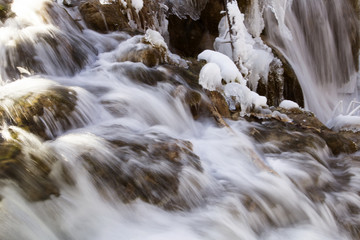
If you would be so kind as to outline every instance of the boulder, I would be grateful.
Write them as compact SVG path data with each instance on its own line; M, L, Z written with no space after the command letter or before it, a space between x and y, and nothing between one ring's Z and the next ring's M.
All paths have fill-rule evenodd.
M51 139L57 136L58 133L72 127L74 122L80 122L75 118L71 116L75 108L77 100L77 95L75 91L65 87L58 87L60 86L43 91L36 92L31 92L25 95L11 101L11 103L8 101L0 104L0 121L5 123L10 126L17 126L44 139Z
M23 196L30 201L39 201L49 199L51 195L58 196L59 194L59 189L55 181L50 176L51 166L55 160L52 156L26 152L17 140L17 132L10 130L13 136L14 140L4 140L0 135L0 179L13 182L19 187Z
M87 26L92 29L96 31L104 33L110 31L114 31L126 29L130 28L126 15L123 11L120 4L115 2L110 4L102 4L97 0L93 1L82 2L79 6L79 10Z
M186 199L190 196L182 196L179 192L179 188L181 184L181 176L186 169L192 169L197 172L201 172L202 168L200 164L199 157L192 152L192 144L187 141L174 139L164 136L157 136L153 139L146 136L137 136L135 137L112 140L110 141L116 160L104 162L104 159L96 159L93 154L85 154L81 157L85 167L89 172L99 190L106 196L110 192L103 191L105 186L111 191L110 195L114 194L126 203L139 198L144 201L164 208L170 210L182 209L190 207Z
M261 143L271 142L273 144L278 148L274 149L264 149L265 152L270 151L281 151L279 153L284 151L297 152L311 152L311 149L323 148L326 146L331 150L332 154L336 156L342 153L350 154L356 152L358 148L354 141L345 135L334 132L321 123L312 113L298 109L291 109L289 110L277 108L276 111L270 114L250 114L244 118L249 121L261 123L262 124L249 130L250 135L257 141Z

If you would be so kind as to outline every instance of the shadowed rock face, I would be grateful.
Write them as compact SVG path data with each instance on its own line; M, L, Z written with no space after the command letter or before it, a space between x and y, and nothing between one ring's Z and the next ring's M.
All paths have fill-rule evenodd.
M183 56L192 57L196 57L201 52L206 49L213 49L213 43L216 37L218 37L218 24L223 15L220 12L224 9L223 0L214 0L212 1L208 1L204 10L202 11L199 19L195 20L188 16L181 18L175 15L169 15L169 24L168 28L170 41L170 46L173 51Z

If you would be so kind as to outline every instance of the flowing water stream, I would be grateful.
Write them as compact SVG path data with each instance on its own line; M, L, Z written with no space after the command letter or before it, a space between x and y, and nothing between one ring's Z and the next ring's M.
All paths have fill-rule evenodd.
M358 239L360 224L360 172L359 155L334 157L326 146L315 144L304 151L279 151L275 142L263 144L256 143L248 135L248 129L258 125L244 120L228 121L232 131L227 128L220 128L210 119L194 120L190 109L182 97L188 85L179 71L160 65L150 68L143 64L126 61L131 53L148 47L143 34L137 35L127 32L100 34L88 29L81 30L58 3L51 2L51 8L42 9L46 0L15 0L11 8L16 15L0 25L0 104L2 113L1 148L11 159L1 163L0 239L47 239L89 240L94 239L202 239L207 240L262 239L266 240L291 239ZM313 73L302 70L313 64L306 61L306 57L327 58L330 66L323 66L322 72L339 65L324 55L303 51L304 56L299 56L288 49L287 40L284 40L282 51L300 74L299 79L314 78ZM338 75L320 79L321 83L337 84L339 75L352 78L355 67L344 62L332 71ZM253 161L254 153L279 174L277 175L259 169ZM300 14L301 2L317 5L320 1L294 1L294 6L288 20ZM318 98L304 90L309 108L313 107ZM330 112L322 104L324 119ZM70 14L76 19L78 15L75 7ZM180 66L185 63L173 56ZM323 112L314 108L319 116Z

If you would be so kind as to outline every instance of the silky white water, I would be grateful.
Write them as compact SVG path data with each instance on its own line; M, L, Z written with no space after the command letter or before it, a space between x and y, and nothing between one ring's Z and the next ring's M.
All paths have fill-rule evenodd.
M272 1L275 2L284 2L279 9L265 10L265 23L269 29L267 31L267 41L282 53L292 66L296 74L303 91L305 103L305 107L314 112L320 120L326 123L333 117L339 114L349 114L346 110L353 100L358 102L359 64L358 60L359 56L359 50L354 48L354 41L358 41L359 37L359 21L358 12L354 11L354 6L351 5L350 1L319 1L306 0L302 1ZM341 107L337 107L340 103Z
M212 119L194 120L188 106L178 93L180 84L187 86L180 74L161 66L150 68L141 63L125 61L124 54L146 46L142 41L144 34L132 36L124 32L102 34L86 29L82 31L67 17L60 4L53 3L52 13L48 16L37 7L47 1L37 0L30 8L20 7L27 1L15 0L13 5L27 11L14 10L18 16L0 25L1 75L0 99L2 108L13 114L12 110L21 97L61 91L65 99L76 96L75 105L64 121L51 108L37 121L42 122L47 139L5 122L1 127L2 140L15 140L26 157L33 155L41 159L48 159L51 167L49 178L57 183L60 192L43 201L28 201L16 183L2 179L0 187L0 239L8 240L19 239L39 240L64 239L73 240L124 239L155 240L169 239L208 240L261 239L265 240L292 239L353 239L348 226L355 228L360 224L359 212L355 208L360 205L360 166L355 155L334 157L327 147L316 146L306 152L286 151L278 153L275 143L257 144L248 135L248 129L255 125L244 120L234 121L227 120L232 130L218 127ZM126 192L116 192L110 180L122 174L141 182L141 174L147 169L168 176L178 174L178 192L175 198L163 203L144 202L141 197L125 202L116 195L126 196ZM165 143L174 143L181 146L181 166L174 171L174 163L166 161L156 151L152 154L142 150L141 146L148 146L149 151ZM122 166L118 169L104 171L115 175L104 176L94 170L98 176L92 176L84 156L96 159L101 166ZM12 47L27 42L23 48L36 56L34 61L23 60L21 54L8 54ZM254 162L254 154L276 171L278 175L261 170ZM62 166L67 168L74 184L65 183ZM309 189L314 189L324 195L322 200L313 199ZM61 46L63 43L74 46L75 54ZM30 173L38 168L30 163L25 167ZM148 193L157 199L159 193L150 189ZM173 201L177 207L169 209L165 206ZM288 57L294 66L303 67ZM152 78L157 80L156 84L148 84ZM316 100L308 97L307 105ZM49 36L55 44L44 40ZM51 20L54 13L59 21Z

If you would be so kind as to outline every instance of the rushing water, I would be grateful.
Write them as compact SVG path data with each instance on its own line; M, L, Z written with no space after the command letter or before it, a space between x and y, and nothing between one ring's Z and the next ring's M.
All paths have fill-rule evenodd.
M268 239L352 239L358 237L360 196L360 168L357 155L334 158L327 147L317 146L302 152L291 150L282 152L276 151L276 143L256 144L247 135L248 129L254 125L242 120L229 122L231 129L218 127L211 119L194 120L188 105L183 102L180 84L188 87L181 75L164 66L149 68L143 64L125 61L132 51L146 48L141 34L133 36L123 32L99 34L87 29L81 31L56 2L48 13L40 9L45 1L14 0L13 8L18 17L8 20L0 27L1 73L0 101L2 110L11 119L1 126L2 139L20 146L24 163L11 177L26 179L15 183L2 179L0 191L2 198L0 205L0 239L77 239L207 239ZM48 105L42 116L34 119L31 114L36 111L36 100L48 97L60 102ZM261 170L253 161L254 157L263 159L278 175ZM27 119L26 123L40 127L31 132L15 126L19 118ZM42 200L40 196L26 197L27 193L40 190L40 195L49 191L50 199ZM343 70L344 62L337 70L349 77L354 73L354 66L348 65L349 70ZM305 67L292 59L285 43L284 54L295 67ZM315 98L312 94L307 100L310 107ZM71 13L75 18L78 14L75 8ZM311 189L322 196L317 199ZM336 79L322 80L332 84ZM29 108L20 108L27 103L31 104ZM48 187L43 181L55 184ZM317 3L322 1L315 0L306 2ZM317 54L305 52L313 57Z
M342 101L344 105L344 112L335 111L335 115L341 113L346 114L345 110L352 100L359 101L358 96L358 87L359 77L357 71L359 54L358 49L354 48L359 38L359 22L358 12L355 12L349 1L319 1L306 0L302 1L277 1L282 2L280 10L274 12L278 13L286 12L286 15L277 14L279 17L274 18L274 14L270 11L267 11L266 17L268 40L275 47L286 57L294 69L301 85L304 95L306 107L317 114L319 119L326 122L332 117L337 104ZM277 21L281 23L275 28Z

